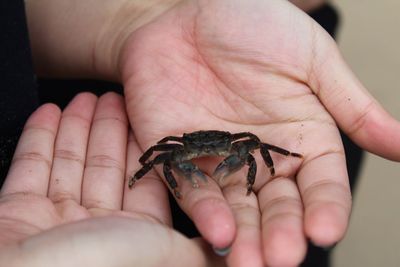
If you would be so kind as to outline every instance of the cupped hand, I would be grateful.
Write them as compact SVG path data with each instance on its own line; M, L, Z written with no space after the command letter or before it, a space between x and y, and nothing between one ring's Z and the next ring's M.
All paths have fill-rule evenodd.
M263 141L304 155L303 160L274 154L276 176L272 179L258 152L254 153L259 166L253 194L246 196L245 180L246 172L245 168L228 178L220 186L212 179L194 189L183 179L178 180L183 198L177 201L194 222L204 237L217 248L231 247L231 252L227 259L229 266L296 266L304 259L307 239L320 246L331 246L342 238L347 228L351 207L351 198L343 148L339 133L339 127L362 147L374 153L396 160L400 160L400 125L385 112L360 84L343 61L334 42L318 24L287 1L198 0L182 2L155 20L133 32L126 42L120 63L125 91L128 115L141 149L145 150L165 136L210 129L238 132L253 132ZM200 168L210 175L218 162L212 159L198 161Z
M106 94L98 99L93 95L84 93L75 97L62 113L52 104L44 105L34 112L27 122L16 150L10 170L0 194L0 266L7 266L164 266L209 266L214 258L207 255L207 248L200 242L187 239L169 227L171 221L166 191L160 179L152 179L151 174L133 191L128 191L125 181L131 172L138 167L136 160L140 151L132 134L128 135L128 127L123 98L113 93Z

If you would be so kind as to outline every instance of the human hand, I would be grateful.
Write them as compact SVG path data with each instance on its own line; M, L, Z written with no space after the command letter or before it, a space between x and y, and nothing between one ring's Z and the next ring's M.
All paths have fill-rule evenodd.
M196 189L179 180L183 197L179 202L184 211L189 215L205 238L216 247L232 246L227 261L230 266L294 266L300 263L305 255L307 239L320 246L331 246L342 238L347 228L351 206L351 198L345 162L345 157L339 133L338 126L363 148L390 159L399 160L400 125L385 112L360 84L343 61L333 40L311 19L286 1L185 1L150 23L136 30L127 41L120 63L126 98L128 115L141 148L146 149L167 135L179 135L197 130L217 129L233 132L249 131L259 136L261 140L304 155L304 161L274 155L276 178L272 179L256 151L259 168L253 194L246 198L245 169L232 175L221 188L212 180ZM211 161L200 161L199 165L208 175L212 173Z
M27 122L15 153L12 165L0 194L0 266L125 266L129 265L146 266L159 266L161 261L163 266L216 266L218 259L212 255L207 255L208 251L200 240L189 240L168 227L171 222L165 188L159 179L146 179L133 191L129 191L125 185L126 174L137 168L136 159L140 151L133 136L128 139L128 126L122 97L112 93L106 94L98 99L93 95L84 93L77 96L61 114L57 107L50 104L44 105L34 112Z
M237 237L228 260L238 266L242 262L261 263L262 254L270 265L282 263L298 263L303 256L305 248L304 238L309 238L317 245L330 245L341 238L347 225L350 202L342 148L334 121L359 145L372 152L399 161L399 125L373 100L344 63L333 41L316 23L285 1L203 1L159 1L74 1L37 0L25 2L36 70L40 75L64 77L99 77L123 81L126 86L129 113L142 149L147 148L166 135L192 131L196 129L221 128L235 132L241 130L254 131L262 140L305 154L304 164L275 158L278 174L282 176L298 173L296 183L287 179L275 179L265 187L268 178L267 173L260 169L255 188L259 198L254 200L254 196L237 201L238 205L250 207L242 211L253 211L254 216L235 215L239 219ZM236 232L231 214L225 202L217 211L225 210L224 215L211 216L204 214L203 219L192 217L209 241L215 245L229 244ZM290 216L272 216L276 223L268 222L261 227L255 216L266 218L275 210L282 214L291 208L302 215L285 230L285 223ZM276 203L261 214L257 205L266 205L267 188L271 192L269 203ZM217 233L222 225L232 229L227 232ZM192 215L202 213L186 204ZM297 233L298 239L284 237L291 232ZM285 197L289 187L294 190L291 198ZM236 179L243 180L245 173L239 174ZM204 198L209 193L198 190ZM76 42L76 36L80 36L80 42ZM170 129L164 127L169 121Z

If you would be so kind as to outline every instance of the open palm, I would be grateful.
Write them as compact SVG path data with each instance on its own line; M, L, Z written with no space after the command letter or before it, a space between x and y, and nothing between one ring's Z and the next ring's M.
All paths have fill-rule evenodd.
M380 132L385 128L392 137L399 125L392 120L366 92L352 75L342 60L333 41L313 20L286 1L185 1L150 23L135 31L128 40L121 58L122 72L129 118L140 146L145 150L167 135L180 135L185 132L213 129L233 132L253 132L264 142L273 144L304 155L304 160L273 155L277 177L272 180L259 154L255 153L259 167L253 194L247 198L245 186L245 169L222 182L222 189L212 180L195 189L181 179L177 180L184 198L178 202L192 219L204 237L216 247L222 248L233 244L227 261L232 266L261 266L266 263L272 266L290 266L298 264L305 255L307 237L317 245L329 246L341 239L347 227L351 206L351 199L345 163L345 155L336 123L357 142L365 148L390 158L399 159L399 155L386 143L378 144L384 134ZM197 164L210 175L217 161L200 160Z
M125 266L129 265L148 266L158 266L161 261L164 266L208 266L217 264L218 259L208 256L198 241L188 239L170 229L170 215L165 199L165 191L161 182L154 179L148 179L132 192L125 185L125 171L130 172L139 165L131 158L136 158L140 152L133 135L128 142L128 126L122 97L112 93L106 94L97 100L94 95L83 93L74 98L61 115L59 109L53 105L44 105L34 112L27 122L15 153L12 165L0 194L0 266ZM179 253L183 249L188 252L185 258Z

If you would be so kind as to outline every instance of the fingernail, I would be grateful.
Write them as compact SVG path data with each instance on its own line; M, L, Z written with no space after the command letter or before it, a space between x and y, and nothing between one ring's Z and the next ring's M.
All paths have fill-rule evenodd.
M219 248L213 247L214 252L219 256L225 256L229 254L231 250L231 247L229 246L225 248Z

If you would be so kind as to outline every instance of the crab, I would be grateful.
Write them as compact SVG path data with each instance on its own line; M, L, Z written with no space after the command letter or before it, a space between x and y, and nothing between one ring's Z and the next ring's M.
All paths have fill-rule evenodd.
M175 136L168 136L162 139L148 149L144 153L139 159L142 166L129 180L128 187L132 188L136 181L141 178L152 169L154 165L163 164L163 171L166 181L177 199L181 198L181 194L178 188L177 182L171 170L191 181L194 188L199 187L196 176L207 182L205 174L195 165L191 161L191 159L207 156L221 156L225 158L216 168L212 176L217 179L221 179L241 169L244 165L248 164L247 185L247 195L250 195L255 180L257 168L255 159L251 153L256 149L260 149L260 153L266 165L269 169L272 178L275 174L275 169L269 150L287 156L302 158L302 154L294 153L274 145L263 143L255 134L248 132L231 133L226 131L212 130L203 130L190 133L184 133L181 137ZM149 160L152 155L155 151L162 152L150 160ZM167 143L170 141L178 143Z

